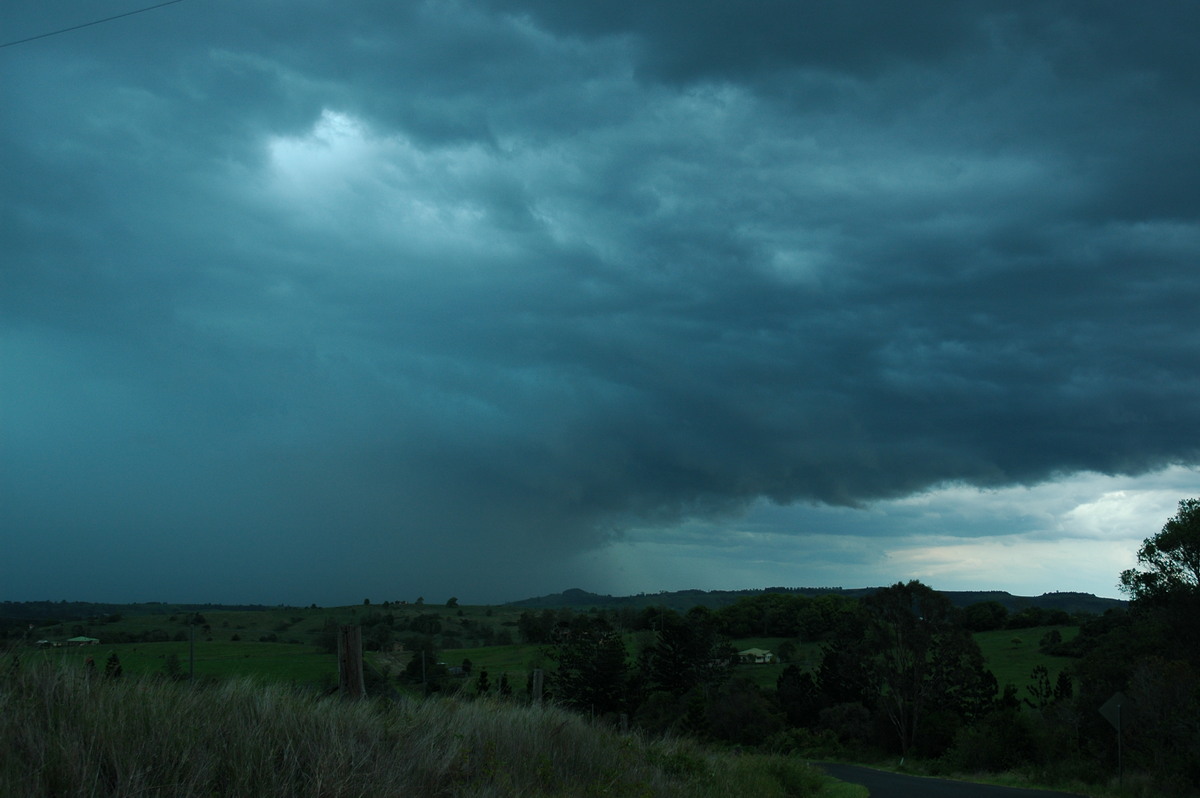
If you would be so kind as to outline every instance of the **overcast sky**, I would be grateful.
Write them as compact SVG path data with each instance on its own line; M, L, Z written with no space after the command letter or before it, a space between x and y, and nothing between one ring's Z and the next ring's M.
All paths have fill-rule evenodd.
M917 578L939 589L1076 590L1112 596L1138 545L1200 489L1200 4L1179 2L917 2L445 0L414 1L189 0L0 49L0 599L325 604L417 598L487 604L579 587L601 593L823 585L861 587ZM0 6L0 45L139 9L138 0L12 0Z

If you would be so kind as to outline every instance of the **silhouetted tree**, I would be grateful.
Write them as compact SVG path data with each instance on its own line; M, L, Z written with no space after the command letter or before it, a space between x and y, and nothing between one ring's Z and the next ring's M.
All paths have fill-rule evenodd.
M696 686L720 684L731 672L735 650L718 632L715 621L704 607L696 607L684 617L670 611L662 613L655 643L644 651L641 660L641 668L652 687L681 696Z
M874 708L876 697L872 680L867 665L872 653L867 638L868 615L862 605L856 602L855 610L840 615L830 638L822 648L822 657L817 672L817 683L824 703L829 705L860 704L870 709Z
M410 623L410 629L414 632L424 635L435 635L442 631L443 626L441 621L436 614L424 614L414 617Z
M796 665L787 665L776 681L776 699L787 720L790 725L808 727L815 724L820 706L820 697L815 679L811 673L802 670Z
M1180 501L1178 512L1168 520L1158 534L1145 540L1137 555L1140 568L1123 571L1120 578L1122 588L1135 602L1148 603L1160 602L1182 594L1194 594L1200 590L1200 499L1191 498Z
M869 702L878 707L894 729L901 753L906 754L936 731L942 738L937 745L948 745L959 722L980 716L990 708L998 689L994 676L985 668L981 651L968 631L958 623L950 599L915 580L880 590L861 600L866 616L861 643L848 651L829 650L825 657L836 656L853 670L855 659L862 658L861 675L865 676Z
M569 610L560 613L550 609L544 609L540 613L522 612L518 619L517 626L520 637L523 642L534 644L552 644L555 631L559 626L569 624L572 614Z
M321 629L313 635L313 644L323 653L331 654L337 652L338 644L338 634L339 624L333 617L327 617L324 622Z
M963 612L963 623L966 628L974 632L990 631L1004 628L1009 612L1003 605L995 601L984 601L972 604L966 607Z
M783 723L777 712L758 687L747 679L735 678L718 687L705 703L706 734L711 738L735 744L755 746L761 744L769 737L783 728Z
M560 702L581 711L616 712L624 709L629 671L626 649L619 633L603 618L581 616L568 627L558 629L556 645L548 654L558 667L550 674L550 690Z

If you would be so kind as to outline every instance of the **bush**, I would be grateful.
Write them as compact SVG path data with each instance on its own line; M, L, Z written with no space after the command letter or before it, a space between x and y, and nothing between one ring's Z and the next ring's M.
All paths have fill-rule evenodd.
M1052 629L1043 635L1039 641L1039 649L1040 653L1051 655L1058 654L1059 650L1062 645L1063 641L1061 633L1056 629Z
M792 728L772 735L764 744L763 748L772 753L784 755L797 755L814 759L831 759L844 757L845 750L834 732L828 729L816 731L804 728Z
M821 710L819 714L819 728L831 731L842 744L861 745L867 743L871 738L874 730L870 713L861 703L843 703Z
M945 756L946 761L954 768L964 772L1000 772L1014 769L1033 763L1037 758L1037 742L1028 718L1018 710L1006 710L992 713L975 724L960 729L951 748Z
M709 736L719 740L743 745L756 746L783 728L783 722L755 685L741 679L731 681L709 700L706 711Z

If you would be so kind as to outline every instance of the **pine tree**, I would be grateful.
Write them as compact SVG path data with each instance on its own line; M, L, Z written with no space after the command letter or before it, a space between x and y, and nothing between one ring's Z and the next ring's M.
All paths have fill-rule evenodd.
M617 712L624 708L629 669L626 650L619 634L602 618L590 618L581 616L569 627L559 630L557 644L550 655L557 664L557 669L551 676L551 687L555 696L566 705L584 712Z

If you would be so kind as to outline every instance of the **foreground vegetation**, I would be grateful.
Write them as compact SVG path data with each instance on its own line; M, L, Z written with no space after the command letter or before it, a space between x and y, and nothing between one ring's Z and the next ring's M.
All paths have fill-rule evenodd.
M123 617L119 609L86 619L40 615L41 625L13 622L4 627L31 672L83 673L88 658L94 672L150 675L148 686L184 679L183 656L202 684L241 672L275 684L265 694L320 702L334 687L334 644L341 624L359 626L367 652L367 690L383 700L385 719L404 705L450 717L492 706L499 716L547 703L577 713L571 717L647 767L672 761L667 774L685 779L709 766L682 767L665 740L690 739L709 746L757 753L720 767L750 784L757 777L784 784L797 777L772 755L894 764L932 774L976 777L1086 792L1093 795L1193 796L1200 786L1200 500L1186 500L1158 537L1148 538L1138 555L1141 567L1120 575L1132 603L1099 616L1026 606L1014 612L990 599L960 608L920 582L901 583L855 598L768 590L714 610L699 605L681 613L666 607L519 610L401 602L346 608L266 608L235 611L160 606L146 616ZM526 794L570 794L583 786L527 779L524 771L484 784L473 776L441 790L519 789ZM630 781L587 781L610 794L667 794L647 775ZM55 648L45 636L94 633L105 634L104 647ZM452 739L474 739L462 755L491 762L490 744L453 730ZM400 739L390 720L358 737ZM746 649L766 649L778 656L769 664L749 664ZM495 776L517 765L504 758L485 769ZM693 764L718 755L692 747ZM1119 741L1111 709L1121 703ZM617 736L616 728L632 728L639 737Z
M0 794L31 796L283 796L722 796L734 795L779 796L852 795L848 792L821 792L826 779L794 758L768 755L726 756L682 739L651 739L599 728L579 716L551 706L443 698L349 701L322 697L316 692L235 679L193 686L159 677L116 677L43 663L31 667L10 656L0 677L0 772Z

